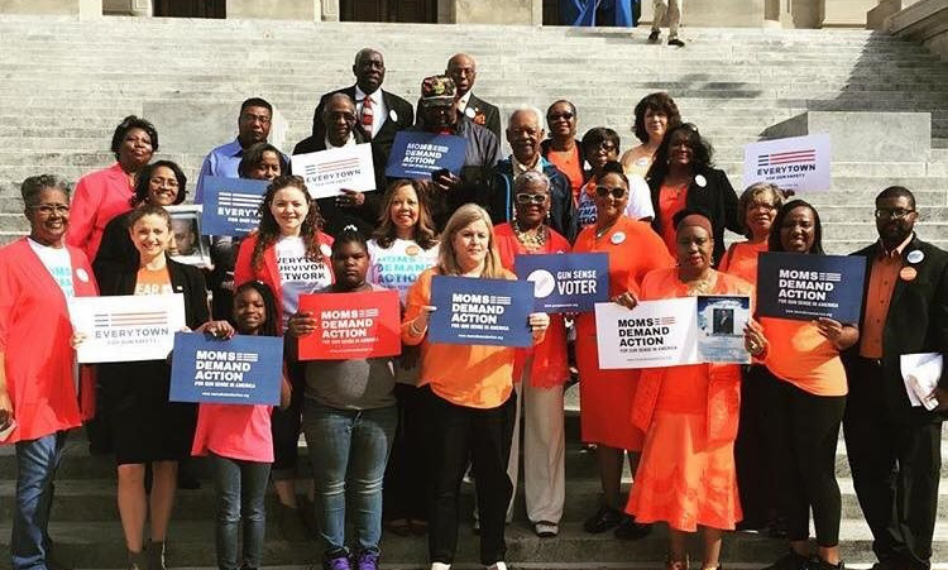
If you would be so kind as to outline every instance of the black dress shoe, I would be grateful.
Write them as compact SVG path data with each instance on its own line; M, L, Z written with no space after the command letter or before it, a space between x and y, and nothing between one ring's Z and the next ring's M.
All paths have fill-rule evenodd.
M651 525L647 524L640 524L635 521L634 517L628 515L624 515L618 526L614 530L615 537L619 539L632 541L641 539L647 536L651 533L652 529Z
M660 35L660 31L652 31L648 37L648 42L651 43L657 43L659 39Z
M583 527L586 532L596 534L604 532L617 527L620 523L624 513L610 507L602 505L595 515L585 521Z
M677 38L676 38L668 40L668 45L677 47L681 48L685 47L685 43L681 40Z

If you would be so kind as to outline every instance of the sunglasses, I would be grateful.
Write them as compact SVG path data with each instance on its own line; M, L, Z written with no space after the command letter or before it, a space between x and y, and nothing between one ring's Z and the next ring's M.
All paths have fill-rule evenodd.
M546 196L541 194L518 193L516 196L516 200L518 204L527 205L531 204L536 205L541 205L546 201Z
M597 196L604 198L611 194L614 199L620 199L624 197L626 193L626 189L621 187L610 188L603 186L597 186L595 189Z
M551 114L547 117L550 122L553 122L562 119L568 121L574 119L574 114L569 112L565 112L563 113Z

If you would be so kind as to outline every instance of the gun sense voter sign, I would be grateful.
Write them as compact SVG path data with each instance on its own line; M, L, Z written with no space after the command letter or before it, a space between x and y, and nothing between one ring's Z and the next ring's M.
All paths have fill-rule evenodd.
M300 310L313 313L317 321L316 332L299 338L299 355L301 360L330 360L357 359L395 356L401 353L400 334L400 305L397 291L386 290L360 293L326 293L300 296Z
M589 254L558 254L520 255L516 256L515 266L519 278L528 280L534 284L536 301L535 311L550 313L588 312L593 310L595 303L608 301L608 255L604 253L591 253Z

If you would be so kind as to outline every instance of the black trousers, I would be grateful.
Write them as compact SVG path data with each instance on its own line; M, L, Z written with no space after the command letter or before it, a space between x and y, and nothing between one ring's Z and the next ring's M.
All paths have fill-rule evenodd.
M850 397L845 419L845 436L855 489L863 512L874 538L873 549L880 562L890 562L900 568L926 569L930 567L933 534L937 516L937 504L941 465L941 439L942 421L924 421L920 418L897 419L890 413L884 397L882 370L872 361L860 358L850 368Z
M294 363L287 366L292 392L290 405L286 410L282 410L277 407L273 409L271 416L271 431L273 439L274 453L274 461L272 465L271 478L275 481L295 479L297 475L298 452L299 438L302 426L302 409L304 400L305 380L305 363Z
M409 519L420 521L428 521L428 497L430 493L430 476L428 450L425 432L426 414L424 408L427 390L406 384L396 384L394 390L398 406L399 421L386 471L383 489L383 515L386 520Z
M776 451L774 469L781 502L780 509L787 520L790 541L806 540L809 535L809 516L812 509L817 542L820 547L838 546L841 517L841 497L835 474L835 460L840 428L846 404L846 396L831 397L813 395L785 381L775 379L768 408L771 439L771 443Z
M431 562L453 563L458 539L460 485L470 460L473 464L480 526L480 561L485 567L506 559L505 529L506 512L512 493L512 484L506 472L510 451L515 414L516 394L512 393L508 401L496 408L479 409L455 405L439 397L426 387L425 391L432 480L429 515L429 555Z
M751 365L742 370L740 419L738 433L735 445L735 459L741 505L745 522L752 528L761 528L767 525L777 509L776 500L779 490L774 484L774 447L769 440L766 423L770 409L768 400L776 380L763 365Z

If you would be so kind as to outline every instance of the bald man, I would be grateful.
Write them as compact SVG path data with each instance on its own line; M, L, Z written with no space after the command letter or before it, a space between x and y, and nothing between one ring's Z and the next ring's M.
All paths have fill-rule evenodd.
M469 54L459 53L451 57L448 62L445 73L454 80L456 87L457 106L460 112L475 123L484 127L494 133L498 140L502 140L500 114L497 107L475 96L472 91L476 80L476 62Z

